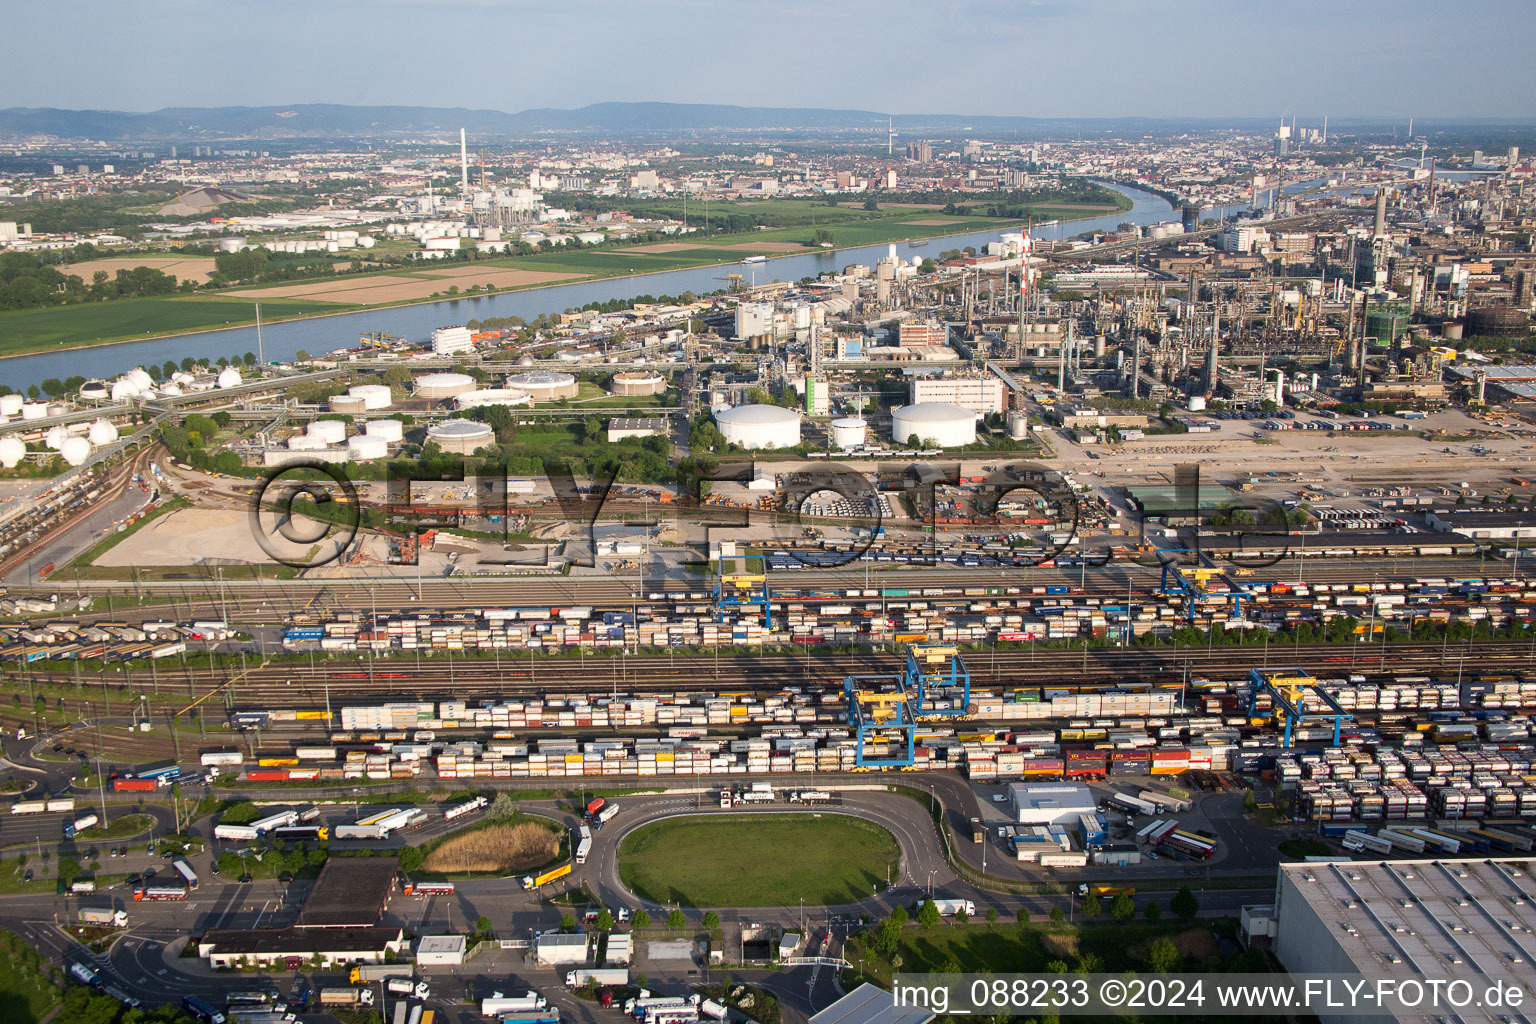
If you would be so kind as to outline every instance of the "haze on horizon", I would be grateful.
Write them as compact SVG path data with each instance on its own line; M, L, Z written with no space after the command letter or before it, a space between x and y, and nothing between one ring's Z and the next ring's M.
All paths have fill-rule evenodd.
M935 3L775 0L749 4L701 0L568 0L558 5L509 0L270 0L257 5L183 0L80 0L65 13L49 5L24 4L10 11L8 59L0 66L0 93L6 106L146 111L169 106L257 106L305 103L387 104L519 110L625 100L869 109L874 111L1069 117L1343 117L1512 118L1536 113L1536 66L1525 51L1536 29L1536 5L1526 0L1489 0L1465 7L1426 0L1302 0L1279 6L1236 0L941 0Z

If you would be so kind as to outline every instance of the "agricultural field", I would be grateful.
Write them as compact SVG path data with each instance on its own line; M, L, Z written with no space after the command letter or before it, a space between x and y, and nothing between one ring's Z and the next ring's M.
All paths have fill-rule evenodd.
M106 302L0 312L0 356L77 347L98 343L239 326L254 322L254 308L249 300L190 295L124 299ZM264 323L325 312L346 311L349 307L325 302L287 299L261 302Z
M790 906L802 898L808 905L838 905L866 897L886 884L899 867L899 852L892 835L876 825L843 815L775 814L675 818L647 825L626 836L618 850L621 881L641 898L657 903L707 907Z

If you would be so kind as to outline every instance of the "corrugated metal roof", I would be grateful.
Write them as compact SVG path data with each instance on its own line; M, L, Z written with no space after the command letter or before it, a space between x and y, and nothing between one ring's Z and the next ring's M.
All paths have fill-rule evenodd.
M920 1007L904 1006L898 1007L892 994L870 983L866 983L809 1018L811 1024L927 1024L936 1016L930 1011Z

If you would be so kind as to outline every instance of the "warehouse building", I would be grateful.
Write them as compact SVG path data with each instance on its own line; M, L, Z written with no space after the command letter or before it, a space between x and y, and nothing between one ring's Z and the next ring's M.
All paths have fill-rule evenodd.
M269 967L294 970L316 957L327 967L344 964L384 962L390 955L398 955L409 947L403 931L397 927L326 928L318 929L295 926L283 929L210 930L197 943L198 955L206 959L210 968Z
M920 1006L898 1005L893 994L870 983L865 983L809 1018L809 1024L927 1024L936 1017L932 1011Z
M534 947L534 958L536 963L547 965L581 964L587 961L587 936L583 934L570 934L551 932L546 932L537 936Z
M1095 814L1096 806L1092 793L1087 786L1080 783L1015 783L1009 785L1009 804L1018 823L1030 825L1062 825L1074 830L1079 827L1082 816Z
M1431 528L1442 533L1455 534L1480 540L1507 540L1536 538L1536 514L1526 511L1437 511L1429 512L1426 518Z
M637 418L615 417L607 421L607 440L611 443L630 438L642 438L652 436L665 436L667 432L667 421L662 418Z
M909 404L943 404L963 407L979 414L1000 413L1006 409L1003 380L995 376L971 377L916 376L909 381Z
M1280 865L1273 914L1275 955L1291 974L1361 974L1372 986L1378 980L1470 979L1479 994L1493 982L1529 987L1535 954L1536 898L1525 858L1483 860L1285 863ZM1473 1006L1458 1009L1449 1017L1465 1024L1510 1020L1505 1009ZM1317 1015L1324 1024L1367 1024L1382 1017L1326 1008ZM1245 917L1263 920L1262 908L1245 908Z
M463 964L467 946L467 937L462 935L429 935L421 937L418 941L416 956L417 965L421 967L436 966L459 966Z

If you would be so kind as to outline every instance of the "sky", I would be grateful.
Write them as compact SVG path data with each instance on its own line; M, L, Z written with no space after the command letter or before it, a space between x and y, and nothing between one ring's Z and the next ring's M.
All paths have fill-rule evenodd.
M1536 115L1536 63L1527 54L1536 30L1536 4L1528 0L1301 0L839 0L242 0L74 0L65 6L19 3L6 13L7 55L0 63L0 105L146 111L168 106L260 106L305 103L389 104L518 110L632 100L845 108L895 113L991 114L1054 117L1332 117L1527 118Z

